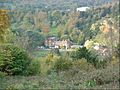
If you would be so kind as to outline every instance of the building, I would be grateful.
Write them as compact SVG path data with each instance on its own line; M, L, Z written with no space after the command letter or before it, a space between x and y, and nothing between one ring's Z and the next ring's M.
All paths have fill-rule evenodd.
M63 48L67 49L71 47L72 43L71 41L67 40L64 40L60 41L56 41L55 44L55 48Z
M82 48L84 46L78 45L72 45L71 48L74 49Z
M94 48L95 50L99 50L100 46L99 43L94 43L93 49Z
M55 41L57 41L57 38L55 37L49 37L45 40L44 45L49 48L56 46L55 45Z
M96 44L93 48L97 51L99 55L104 56L109 56L110 54L110 50L107 46L103 46L98 44Z
M108 56L110 53L110 51L108 47L106 46L100 46L98 51L101 52L99 54L103 56Z
M44 45L49 48L63 48L67 49L71 47L72 43L71 41L67 40L59 40L55 37L50 37L46 39Z
M80 7L75 10L78 12L84 12L90 9L90 7Z

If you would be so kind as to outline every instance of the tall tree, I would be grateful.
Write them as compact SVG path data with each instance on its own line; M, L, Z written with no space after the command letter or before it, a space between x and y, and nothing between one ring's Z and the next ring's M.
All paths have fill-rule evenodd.
M8 14L6 10L0 10L0 42L3 42L7 40L7 38L6 37L9 32L9 29L8 29L10 25L9 18Z

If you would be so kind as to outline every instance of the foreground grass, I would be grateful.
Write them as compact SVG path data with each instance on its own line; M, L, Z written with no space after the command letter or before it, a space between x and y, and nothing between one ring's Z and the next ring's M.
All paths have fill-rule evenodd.
M34 76L6 76L0 77L0 90L36 90L56 89L54 90L63 89L79 89L77 90L84 89L97 89L104 90L102 89L118 90L119 88L119 84L120 80L119 75L119 61L117 62L113 62L109 63L105 69L96 69L92 67L91 66L90 71L83 70L82 68L74 67L73 69L73 67L66 71L61 71L58 73L51 71L52 72L48 74L47 72L50 70L54 63L53 63L56 58L58 57L52 57L51 61L52 59L52 62L50 62L50 65L46 63L46 60L49 60L50 57L51 59L51 56L47 56L47 55L49 52L44 50L42 51L35 52L38 61L39 59L40 63L41 69L41 74ZM85 66L84 66L82 67L87 67ZM63 52L62 53L63 55ZM48 57L45 57L46 56ZM43 57L45 58L42 58Z
M10 90L18 90L16 89L23 90L29 90L38 89L36 90L43 89L110 89L112 90L119 89L119 68L118 64L114 65L111 65L104 69L97 70L93 70L92 72L83 71L79 69L71 69L67 71L63 71L59 73L53 72L51 74L47 75L29 76L13 76L1 77L0 80L0 89L3 90L5 89Z

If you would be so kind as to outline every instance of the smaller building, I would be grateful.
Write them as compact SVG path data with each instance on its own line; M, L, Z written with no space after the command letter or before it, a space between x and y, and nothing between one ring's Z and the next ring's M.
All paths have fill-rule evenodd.
M99 51L101 55L106 56L110 54L110 51L108 47L106 46L100 46L98 51Z
M93 49L94 48L95 50L99 50L100 46L99 43L94 43Z
M110 54L110 50L107 46L96 44L93 48L95 49L100 56L109 56Z
M78 45L72 45L71 48L74 49L82 48L84 46Z
M80 7L75 10L78 12L84 12L90 9L90 7Z

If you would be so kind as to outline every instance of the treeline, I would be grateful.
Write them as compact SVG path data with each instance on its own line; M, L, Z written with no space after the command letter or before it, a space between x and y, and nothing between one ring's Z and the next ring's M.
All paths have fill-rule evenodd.
M82 45L84 44L86 40L95 40L97 39L97 36L103 35L102 31L103 31L103 33L106 28L108 30L107 26L112 26L115 28L117 28L118 24L119 12L118 14L119 8L119 4L118 3L115 3L111 4L106 4L97 8L92 8L86 12L76 12L76 10L70 11L53 10L47 11L48 10L35 9L34 7L32 8L28 6L24 7L18 7L19 9L16 8L14 11L9 13L11 20L11 29L14 34L16 34L17 38L23 42L28 42L29 44L33 44L29 47L33 46L32 49L36 49L34 48L38 46L44 45L44 39L48 37L49 36L55 36L60 38L58 39L68 39L77 44L81 44ZM102 23L105 21L104 26ZM113 25L110 25L110 21L111 23ZM100 41L101 40L96 40L98 41ZM33 37L30 36L33 35ZM103 27L105 28L100 28ZM54 29L54 33L53 31ZM17 41L16 39L15 41ZM118 22L115 22L116 21ZM118 33L118 30L117 31ZM20 38L22 39L19 39ZM27 41L24 41L25 40Z
M49 0L51 1L47 0L29 0L31 1L25 0L20 1L18 0L14 0L14 2L11 0L8 1L8 0L1 2L0 3L2 8L7 7L5 8L13 9L13 7L17 6L22 7L26 7L26 6L39 8L39 9L43 10L47 9L48 10L57 10L55 9L64 10L69 10L67 9L73 10L78 7L86 6L93 7L97 7L102 5L105 4L116 2L118 2L118 0L98 0L100 1L96 0L56 0L58 1L54 0Z

